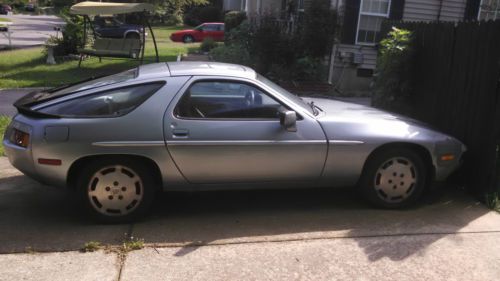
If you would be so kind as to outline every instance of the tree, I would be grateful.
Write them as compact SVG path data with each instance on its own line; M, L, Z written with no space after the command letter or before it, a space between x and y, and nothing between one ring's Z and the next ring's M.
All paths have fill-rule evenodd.
M210 2L207 0L143 0L146 2L153 4L157 7L157 10L161 10L162 13L168 18L171 23L181 23L183 19L183 15L186 8L191 6L198 5L205 5Z

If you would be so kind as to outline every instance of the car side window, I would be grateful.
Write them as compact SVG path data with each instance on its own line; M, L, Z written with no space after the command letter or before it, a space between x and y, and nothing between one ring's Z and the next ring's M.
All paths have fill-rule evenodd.
M208 24L204 26L203 29L205 31L217 31L218 29L219 28L215 25L211 24Z
M238 119L279 119L278 110L281 104L267 94L252 85L245 83L229 81L200 81L194 83L190 87L184 94L174 110L174 114L178 117L184 118L213 119L223 118Z

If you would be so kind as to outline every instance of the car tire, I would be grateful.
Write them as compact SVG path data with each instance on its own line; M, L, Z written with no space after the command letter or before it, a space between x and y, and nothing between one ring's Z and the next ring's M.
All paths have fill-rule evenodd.
M188 35L184 35L183 40L184 43L191 43L195 42L194 38L192 37L194 36Z
M376 152L366 162L358 187L365 198L374 205L378 207L393 209L408 207L416 203L420 197L427 183L428 174L428 170L421 156L412 150L404 148L391 148Z
M129 159L125 157L110 157L105 159L101 158L90 162L85 165L79 175L77 186L78 197L85 210L95 219L101 222L110 223L120 223L133 221L145 215L149 208L152 204L156 190L155 185L154 178L150 170L140 161Z

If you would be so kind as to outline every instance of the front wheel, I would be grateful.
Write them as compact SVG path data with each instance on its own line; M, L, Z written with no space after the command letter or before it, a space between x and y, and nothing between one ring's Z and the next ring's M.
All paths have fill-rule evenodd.
M185 35L183 38L183 42L186 43L193 43L194 41L194 40L193 36L189 35Z
M427 180L427 170L425 164L420 155L409 149L401 148L395 148L378 152L369 159L366 164L360 181L359 186L365 198L378 207L391 208L398 208L410 206L418 200L424 190Z
M151 173L147 170L145 166L131 160L118 158L110 158L105 160L93 161L87 164L82 171L78 183L79 196L84 206L94 218L104 222L124 222L136 219L143 215L148 209L152 203L154 196L154 184Z

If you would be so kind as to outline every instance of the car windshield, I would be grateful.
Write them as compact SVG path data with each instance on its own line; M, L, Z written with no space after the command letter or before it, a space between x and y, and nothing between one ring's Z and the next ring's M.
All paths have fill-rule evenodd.
M289 92L273 82L263 76L259 74L257 74L257 80L263 83L282 95L296 104L300 106L312 114L314 114L314 113L310 105L307 104L303 99L296 95Z

